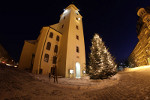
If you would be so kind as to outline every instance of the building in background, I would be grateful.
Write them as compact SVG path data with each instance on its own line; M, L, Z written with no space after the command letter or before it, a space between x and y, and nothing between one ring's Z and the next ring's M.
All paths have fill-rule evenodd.
M139 17L138 21L137 22L137 28L138 38L139 40L137 44L131 54L128 59L129 61L130 66L133 67L141 66L146 65L150 65L150 7L146 7L148 8L143 9L145 8L140 8L137 13L137 14Z
M0 63L9 64L7 63L11 64L16 63L14 61L10 56L4 47L0 44Z
M10 55L9 57L8 53L2 45L0 43L0 62L5 61L6 62L9 58L10 60Z
M82 17L79 12L79 9L74 5L72 4L68 6L60 16L60 18L59 23L52 25L44 27L41 29L39 37L35 40L29 40L25 41L21 55L19 63L19 68L24 69L30 69L33 73L38 74L47 74L52 71L50 70L54 67L57 66L57 71L58 75L65 77L74 77L79 78L83 76L85 72L85 50L84 37L83 30Z

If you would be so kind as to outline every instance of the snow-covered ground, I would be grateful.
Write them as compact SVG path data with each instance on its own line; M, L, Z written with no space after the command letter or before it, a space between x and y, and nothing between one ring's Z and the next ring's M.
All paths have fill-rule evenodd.
M120 72L111 78L110 79L100 80L91 80L87 77L79 79L59 78L58 79L58 84L53 82L53 79L49 80L48 76L44 75L35 75L15 68L5 67L0 67L0 100L150 100L150 67L148 67L137 69L139 68L132 69L128 69L124 72Z

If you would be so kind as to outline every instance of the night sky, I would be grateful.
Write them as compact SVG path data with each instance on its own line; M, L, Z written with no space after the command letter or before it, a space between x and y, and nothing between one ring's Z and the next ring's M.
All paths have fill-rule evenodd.
M18 61L20 57L21 52L24 42L24 40L33 40L37 39L37 38L40 33L41 28L44 26L48 26L59 22L59 19L60 15L63 11L63 9L73 2L80 10L80 13L83 17L83 23L85 42L86 51L86 55L87 57L90 52L91 40L93 37L94 33L99 33L111 53L116 59L117 61L128 58L128 57L134 48L138 41L137 37L136 26L136 22L138 18L137 13L137 8L140 7L145 7L150 6L150 0L73 0L55 0L43 1L45 0L30 2L32 1L27 1L23 2L22 0L16 2L12 0L11 2L5 1L7 2L1 2L0 5L0 42L8 52L11 57Z

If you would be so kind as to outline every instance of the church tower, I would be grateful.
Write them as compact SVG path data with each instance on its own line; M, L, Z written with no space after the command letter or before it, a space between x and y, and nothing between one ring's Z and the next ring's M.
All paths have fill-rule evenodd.
M60 18L59 23L52 25L43 27L40 32L40 34L37 40L26 40L24 44L19 63L19 68L26 69L28 69L32 71L32 73L41 74L45 74L52 73L52 69L55 68L57 69L57 73L59 76L68 77L74 77L78 78L82 77L85 73L85 63L86 65L85 58L85 49L84 38L82 21L82 17L79 12L79 9L74 5L72 4L68 6L60 16Z
M74 5L72 4L68 6L60 16L60 20L59 22L60 28L60 32L62 32L62 36L60 48L60 51L58 55L58 72L59 74L64 76L69 77L70 71L72 71L74 77L79 78L82 76L83 72L85 69L85 50L84 37L83 32L82 17L79 12L79 9ZM62 71L63 70L65 71Z

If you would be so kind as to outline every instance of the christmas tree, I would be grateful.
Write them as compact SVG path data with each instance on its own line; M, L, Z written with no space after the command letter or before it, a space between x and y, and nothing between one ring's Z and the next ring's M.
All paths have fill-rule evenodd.
M114 61L114 59L111 55L109 51L108 53L108 49L105 46L104 41L103 43L102 38L100 38L98 34L95 34L92 40L92 44L91 49L90 47L91 52L89 56L89 74L91 79L102 79L107 78L115 74L116 72L116 67L117 67Z

